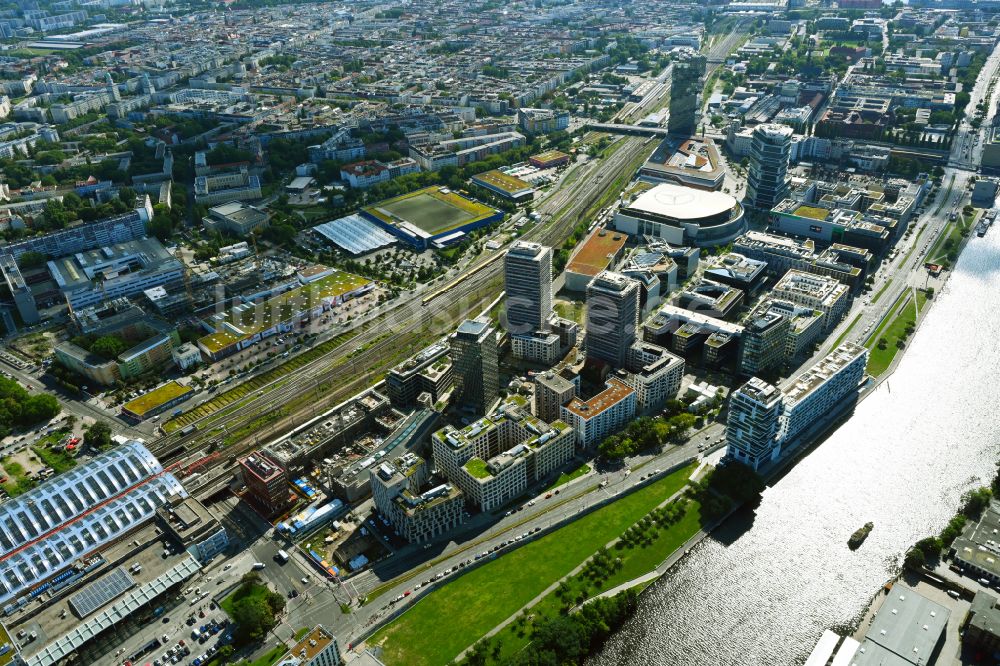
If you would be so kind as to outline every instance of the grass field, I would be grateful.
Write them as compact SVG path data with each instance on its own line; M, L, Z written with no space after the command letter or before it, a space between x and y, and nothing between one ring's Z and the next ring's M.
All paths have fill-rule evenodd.
M611 503L560 529L470 571L438 590L421 599L401 617L375 634L368 642L382 645L385 651L383 659L388 665L431 666L447 663L463 650L513 614L553 583L566 575L601 547L613 539L686 484L696 467L690 465Z
M596 582L581 572L567 580L567 588L564 597L568 599L589 598L650 573L701 529L700 504L690 500L686 505L687 511L679 521L660 531L652 539L643 542L640 547L610 549L611 555L621 560L621 568L605 579ZM504 664L529 643L530 634L525 623L514 621L493 637L501 643L500 659L487 664ZM528 611L535 621L542 616L554 617L559 614L563 605L556 592L551 592ZM640 585L644 587L654 581L648 581Z
M425 194L421 194L411 198L379 206L380 209L389 211L394 216L410 222L430 234L435 234L465 223L474 217L458 207Z
M932 263L940 263L945 260L953 262L957 259L959 249L964 237L970 233L976 221L977 213L970 215L960 214L954 222L947 222L944 231L940 234L927 254L927 260Z
M592 471L589 465L584 464L570 472L565 472L561 473L557 480L546 489L551 490L563 485Z
M437 185L369 206L364 210L386 222L394 223L400 220L410 223L433 236L453 228L461 226L493 214L495 210L452 192L443 193Z
M916 302L911 296L911 292L905 292L894 305L890 313L871 336L866 344L870 351L867 372L873 376L879 376L889 368L900 349L897 345L898 341L905 341L908 337L905 332L908 327L916 322L918 311L922 311L927 300L927 294L922 291L917 291ZM880 349L877 342L883 337L886 341L885 349Z

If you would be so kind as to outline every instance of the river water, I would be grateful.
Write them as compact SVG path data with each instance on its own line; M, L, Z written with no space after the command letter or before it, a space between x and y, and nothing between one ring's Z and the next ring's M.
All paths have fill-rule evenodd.
M994 229L983 239L973 237L890 381L858 405L853 416L764 493L759 505L734 516L718 533L700 543L677 567L647 590L637 614L591 663L595 666L635 664L650 666L802 664L825 629L843 627L859 617L882 585L896 570L906 548L918 539L940 530L957 509L963 491L989 482L1000 450L1000 275L1000 229ZM845 543L852 532L869 520L876 526L862 547L852 553Z

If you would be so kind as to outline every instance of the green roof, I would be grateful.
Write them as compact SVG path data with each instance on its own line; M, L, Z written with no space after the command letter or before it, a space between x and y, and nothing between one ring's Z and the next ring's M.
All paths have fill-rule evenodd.
M805 205L802 205L797 208L794 213L795 215L821 221L827 219L830 211L824 208Z
M334 299L361 288L372 282L366 278L334 269L329 275L256 304L245 304L234 307L223 315L223 321L242 332L242 336L222 327L222 323L209 322L217 331L198 340L209 352L216 352L237 342L295 317L320 305L325 299Z
M122 408L140 417L180 397L193 392L191 388L175 381L171 381L125 404Z
M487 467L487 463L480 458L476 457L469 460L465 465L466 471L476 479L484 479L492 476Z

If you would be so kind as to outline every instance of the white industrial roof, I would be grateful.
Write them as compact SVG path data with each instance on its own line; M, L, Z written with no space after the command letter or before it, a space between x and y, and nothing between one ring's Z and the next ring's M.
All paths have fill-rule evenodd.
M25 662L31 666L50 666L59 663L79 647L108 628L127 619L130 615L161 595L172 586L190 578L201 569L195 558L188 557L164 574L124 596L110 607L82 623L65 635L48 644L38 653L27 658Z
M348 216L317 225L312 229L351 254L364 254L392 244L396 241L396 237L356 213Z
M152 517L157 507L173 494L187 495L184 488L172 474L166 473L153 455L139 441L130 441L84 465L62 474L22 495L0 505L0 602L7 601L34 585L52 576L81 557L116 538Z
M700 190L668 183L658 185L642 194L626 208L633 210L664 216L680 220L695 220L720 214L730 210L736 205L736 198L721 192Z

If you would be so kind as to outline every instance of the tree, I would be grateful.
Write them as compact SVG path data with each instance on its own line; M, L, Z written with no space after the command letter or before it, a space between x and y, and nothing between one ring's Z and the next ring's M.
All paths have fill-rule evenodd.
M986 507L992 497L992 491L987 487L982 487L967 491L962 497L963 505L961 511L962 514L973 519L978 519L982 512Z
M39 394L32 396L23 404L20 421L22 425L32 425L50 420L54 417L61 411L61 407L54 396L47 394Z
M113 335L108 335L97 338L90 347L91 352L109 360L117 357L128 348L127 344L121 337Z
M22 253L17 262L20 269L25 270L35 268L44 264L47 259L47 255L43 253L35 251L28 251L23 253Z
M272 610L266 599L258 596L247 596L233 603L233 618L237 626L234 632L234 637L239 644L243 645L261 641L265 636L276 624L276 619Z
M86 430L83 440L84 445L100 451L106 450L110 448L112 444L111 436L112 432L110 427L105 421L97 421Z

